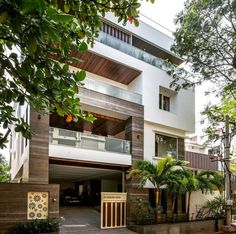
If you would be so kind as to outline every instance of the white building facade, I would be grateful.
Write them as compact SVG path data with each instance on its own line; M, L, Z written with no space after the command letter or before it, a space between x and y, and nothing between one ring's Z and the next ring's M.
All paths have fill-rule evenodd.
M111 192L127 191L131 197L139 193L136 185L126 181L126 174L135 160L144 160L155 161L168 155L178 159L185 159L184 140L186 133L194 133L195 117L195 96L194 89L175 91L169 87L172 78L166 72L166 66L164 60L168 60L178 65L183 62L179 57L173 54L170 50L173 39L141 21L139 28L129 23L125 26L118 23L113 15L108 14L101 29L100 34L94 45L85 56L77 54L78 58L82 58L82 63L71 66L71 70L83 69L87 71L87 76L84 87L80 88L79 96L84 110L93 114L97 119L93 125L81 120L77 123L67 123L64 118L52 113L50 117L43 116L27 108L29 122L36 134L20 151L16 148L11 150L12 179L19 182L46 183L60 183L62 193L71 188L81 195L86 192L95 205L99 204L99 193L113 191ZM148 201L149 191L145 190L142 195ZM16 142L16 138L13 134L12 142ZM179 205L178 211L185 213Z

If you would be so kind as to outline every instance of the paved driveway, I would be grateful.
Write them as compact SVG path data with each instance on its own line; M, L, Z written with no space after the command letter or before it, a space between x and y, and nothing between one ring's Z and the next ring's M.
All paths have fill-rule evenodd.
M102 230L100 228L100 213L94 209L89 207L84 207L73 206L69 207L60 207L60 216L63 216L65 219L60 229L60 234L114 234L135 234L135 232L133 232L126 228Z

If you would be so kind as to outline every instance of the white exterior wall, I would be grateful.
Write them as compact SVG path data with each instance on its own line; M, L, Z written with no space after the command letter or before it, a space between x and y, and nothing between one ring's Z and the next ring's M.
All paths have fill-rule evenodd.
M104 56L109 58L112 53L112 59L118 62L129 66L142 71L142 74L134 81L128 86L129 91L138 92L142 91L144 110L144 119L151 122L183 131L188 132L194 132L195 114L194 110L195 106L195 94L193 90L183 90L179 91L174 98L172 103L174 107L171 112L164 111L159 109L159 86L169 89L169 85L171 81L171 77L168 76L166 72L158 68L147 63L137 59L122 52L98 42L96 42L94 48L91 50L99 54L103 54Z
M53 157L78 160L88 162L96 162L112 164L119 165L130 166L131 164L131 156L130 154L126 154L111 152L102 151L85 149L73 147L74 146L69 146L53 144L49 144L49 157Z
M199 190L200 191L193 192L191 195L190 206L190 210L189 217L190 215L190 220L192 220L196 219L196 215L198 210L209 200L211 200L220 195L219 191L214 191L211 193L203 193Z

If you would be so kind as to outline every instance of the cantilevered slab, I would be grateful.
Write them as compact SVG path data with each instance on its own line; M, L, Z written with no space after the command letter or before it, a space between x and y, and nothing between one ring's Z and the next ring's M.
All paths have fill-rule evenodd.
M103 56L97 54L90 51L84 54L78 53L74 51L70 54L74 57L76 57L82 60L82 63L76 62L71 65L82 69L83 69L87 71L107 78L123 84L127 85L132 82L135 78L141 74L141 71L138 70L128 66L128 65L116 62Z

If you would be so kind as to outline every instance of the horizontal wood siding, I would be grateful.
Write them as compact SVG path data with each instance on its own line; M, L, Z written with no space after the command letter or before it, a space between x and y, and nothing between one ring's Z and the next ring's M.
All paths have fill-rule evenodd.
M91 90L84 88L80 88L79 95L81 103L84 104L94 107L93 113L94 112L96 112L96 108L100 108L117 113L122 114L129 116L142 117L143 119L143 106L139 104L133 103L125 100L110 96Z
M178 138L178 159L180 160L184 160L185 150L185 143L183 138Z
M10 228L14 226L19 223L27 222L27 204L28 192L49 192L49 218L59 218L59 185L55 184L47 184L49 185L42 184L34 184L16 183L18 184L10 183L0 183L0 234L9 233Z
M218 162L212 162L210 158L210 155L197 153L186 151L185 152L185 161L188 161L190 167L196 169L213 170L217 171L218 169Z

